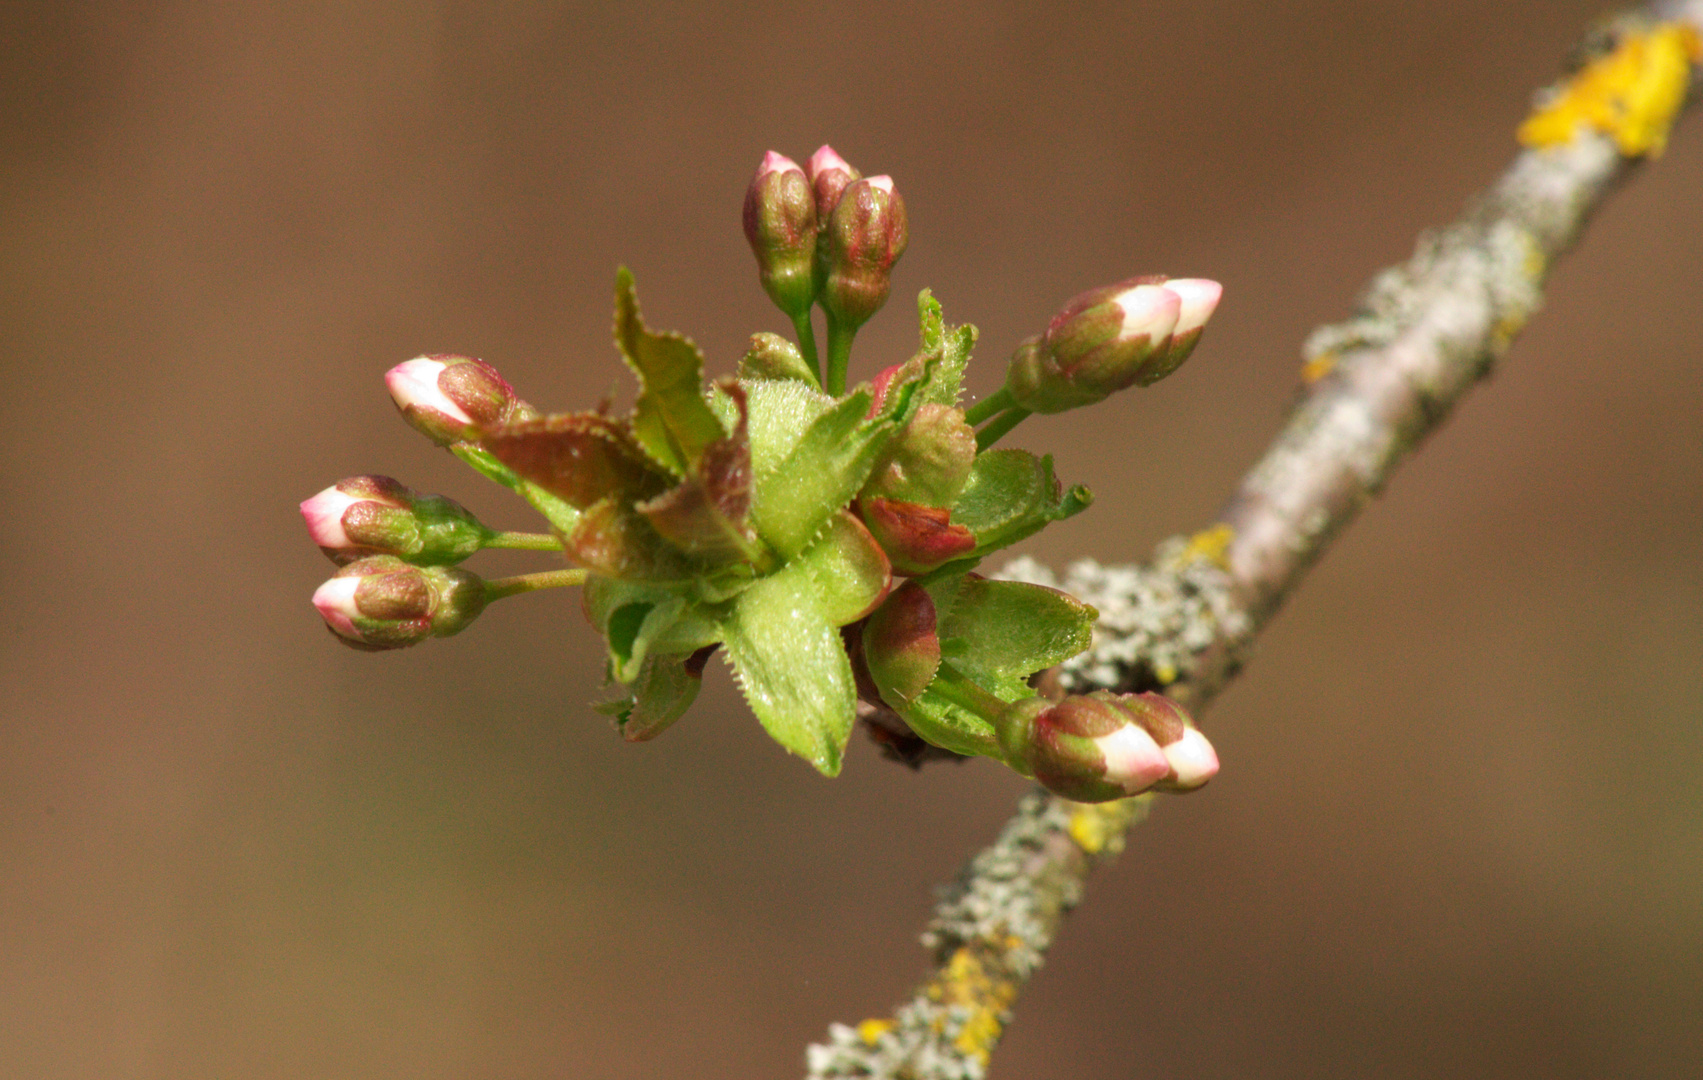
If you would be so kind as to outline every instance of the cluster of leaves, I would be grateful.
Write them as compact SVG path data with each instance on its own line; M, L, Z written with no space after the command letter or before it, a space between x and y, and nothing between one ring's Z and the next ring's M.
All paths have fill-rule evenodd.
M644 326L630 276L623 270L617 284L615 343L640 383L636 405L625 418L598 411L535 416L488 427L477 442L517 476L555 498L540 502L571 563L585 569L584 609L608 644L608 675L621 696L606 706L626 739L652 738L682 715L697 693L704 662L717 648L725 655L754 713L774 739L827 774L837 773L860 707L897 752L915 755L914 737L953 753L1001 757L997 720L1009 703L1033 697L1027 677L1088 647L1095 611L1061 592L1027 584L986 580L973 572L980 559L1088 506L1085 488L1060 489L1050 459L1015 449L981 449L959 403L963 375L976 339L973 326L948 326L930 294L920 296L921 343L917 355L836 397L825 393L797 349L775 335L757 334L736 376L704 386L704 358L689 339Z

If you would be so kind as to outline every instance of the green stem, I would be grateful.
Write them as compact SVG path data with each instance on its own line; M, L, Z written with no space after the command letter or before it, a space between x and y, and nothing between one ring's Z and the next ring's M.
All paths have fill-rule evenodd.
M493 534L485 543L485 547L524 550L555 551L563 550L559 539L551 534L504 531Z
M582 585L587 577L587 571L580 569L563 569L565 570L546 571L489 580L485 581L485 594L488 602L505 597L546 588Z
M451 444L448 448L453 455L488 479L518 492L523 481L519 476L488 452L475 443L463 441Z
M965 417L968 423L973 426L977 425L1006 409L1015 406L1016 402L1008 387L1003 386L989 397L975 404L965 411Z
M577 523L580 512L561 499L515 473L488 451L473 442L462 441L448 446L451 453L485 477L512 490L524 498L558 530L567 534Z
M801 354L807 362L812 373L816 376L817 384L821 386L821 369L811 316L811 310L808 306L801 314L793 316L794 328Z
M845 394L846 373L848 368L851 349L857 330L856 326L848 326L840 321L830 312L825 311L828 335L827 356L826 391L835 398Z
M977 433L977 442L978 452L986 450L1017 425L1031 415L1031 411L1018 406L1014 406L990 422Z

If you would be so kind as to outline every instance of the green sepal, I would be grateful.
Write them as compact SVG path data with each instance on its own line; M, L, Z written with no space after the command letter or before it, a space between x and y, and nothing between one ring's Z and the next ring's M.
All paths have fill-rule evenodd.
M1080 484L1063 492L1053 472L1051 456L1039 457L1020 449L989 450L979 454L952 514L952 522L963 525L976 535L977 546L972 556L978 558L1026 538L1052 522L1063 520L1083 511L1092 503L1092 494Z
M784 558L791 558L814 542L831 515L851 501L914 411L916 381L890 389L882 409L873 416L867 416L874 395L867 385L860 386L814 420L785 458L766 474L759 473L752 517L757 533Z
M636 441L653 460L676 475L684 477L709 445L727 434L705 401L702 378L704 359L696 344L676 333L654 333L645 326L639 311L631 273L623 266L617 274L614 334L618 348L639 379L640 391L630 422Z
M802 559L755 583L730 602L731 611L724 625L724 650L750 707L771 737L828 776L837 775L855 718L855 683L839 632L824 610L816 579Z
M630 742L646 741L657 736L682 716L695 699L702 685L701 670L695 675L689 667L689 655L651 655L645 659L627 694L620 698L598 705L597 710L614 717L617 730L623 739Z

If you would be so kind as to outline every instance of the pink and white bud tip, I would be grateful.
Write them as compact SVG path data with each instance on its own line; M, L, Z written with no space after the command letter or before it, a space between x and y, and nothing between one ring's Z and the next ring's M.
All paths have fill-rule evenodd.
M333 485L301 503L300 508L313 542L321 548L340 551L358 547L347 534L343 524L343 516L350 507L368 499L342 492L337 485Z
M386 386L399 409L406 411L411 407L432 410L457 423L471 425L475 422L464 410L447 396L439 386L440 375L451 365L440 359L422 356L397 365L385 374Z

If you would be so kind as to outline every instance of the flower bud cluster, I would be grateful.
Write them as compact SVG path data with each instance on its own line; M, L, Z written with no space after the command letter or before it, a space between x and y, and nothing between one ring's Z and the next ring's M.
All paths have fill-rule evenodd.
M887 733L886 749L914 762L931 755L980 755L1002 760L1068 798L1091 801L1199 787L1217 771L1217 756L1180 707L1158 695L1091 694L1053 702L1034 697L1033 675L1078 654L1092 642L1094 608L1054 589L974 574L980 560L1088 507L1091 494L1059 484L1050 457L992 444L1031 412L1059 412L1165 376L1189 354L1222 293L1212 281L1140 278L1080 295L1017 353L1002 390L967 411L958 406L977 330L949 324L928 292L919 297L920 346L915 356L849 388L846 369L856 329L882 306L909 236L905 205L888 176L866 178L826 145L803 166L770 151L746 191L742 221L767 295L793 319L798 343L758 333L734 376L706 382L704 354L686 337L646 326L629 272L616 275L614 344L639 383L633 408L539 414L486 362L462 355L425 355L395 366L384 380L405 421L486 477L521 495L549 521L550 534L493 532L458 503L377 475L345 479L300 504L311 538L341 568L313 597L330 631L357 649L393 649L461 631L494 599L542 588L583 584L582 611L607 643L607 672L618 696L602 705L626 739L649 739L675 722L694 701L708 656L724 656L756 717L775 740L832 776L859 716ZM570 568L485 581L455 565L487 546L559 551ZM811 315L820 304L828 332L826 368L819 368Z
M743 217L744 232L758 263L760 281L775 305L795 320L806 318L813 303L820 303L829 316L853 331L884 305L889 292L891 270L909 243L906 207L889 176L864 177L826 144L802 166L775 151L767 152L746 192Z
M1167 279L1161 276L1138 277L1080 294L1067 303L1042 334L1021 343L1009 365L1005 387L1020 407L1035 413L1055 413L1095 403L1128 386L1148 386L1175 371L1192 352L1223 293L1221 284L1205 279Z
M1185 711L1172 700L1156 693L1124 694L1097 691L1087 695L1072 695L1057 703L1035 698L1011 704L998 723L1000 741L1009 762L1055 793L1079 802L1103 802L1151 790L1181 792L1201 787L1217 773L1219 764L1216 752Z

